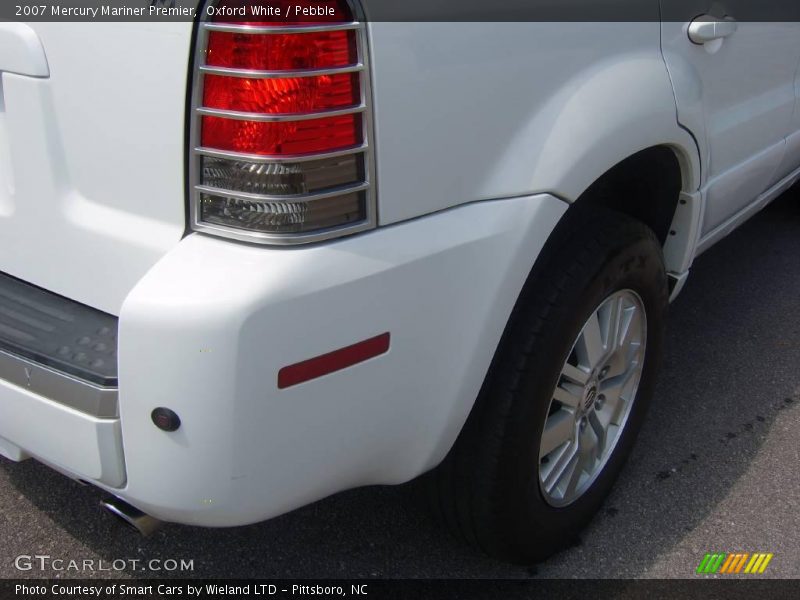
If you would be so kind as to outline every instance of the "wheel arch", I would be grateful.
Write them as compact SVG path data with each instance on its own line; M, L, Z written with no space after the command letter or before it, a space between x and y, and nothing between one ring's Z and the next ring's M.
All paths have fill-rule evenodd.
M691 163L692 159L683 148L670 144L659 144L635 152L610 168L598 178L573 202L570 210L579 206L589 205L602 206L639 220L653 230L662 245L666 268L676 295L680 290L676 286L684 280L694 255L700 229L702 215L701 196L694 188L696 184Z
M679 124L672 85L661 55L648 51L616 56L611 60L599 61L553 92L550 101L526 124L504 158L503 164L530 165L530 189L549 192L573 205L592 203L604 205L642 221L654 230L662 243L668 272L677 277L685 276L693 258L702 216L700 189L702 178L700 149L694 135Z

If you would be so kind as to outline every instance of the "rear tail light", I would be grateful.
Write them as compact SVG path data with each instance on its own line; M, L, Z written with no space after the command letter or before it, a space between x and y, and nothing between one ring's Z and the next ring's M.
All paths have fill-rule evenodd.
M357 20L358 10L347 0L308 1L304 0L220 0L207 3L199 27L192 100L191 161L191 225L196 230L252 242L290 244L314 241L372 228L375 223L368 74L364 25ZM307 15L309 7L324 7L325 16ZM269 9L281 9L281 16L267 16Z

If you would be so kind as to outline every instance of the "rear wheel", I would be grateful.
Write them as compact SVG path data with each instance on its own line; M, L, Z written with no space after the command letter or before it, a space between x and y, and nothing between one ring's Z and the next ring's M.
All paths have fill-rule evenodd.
M492 555L522 563L536 562L573 543L577 534L602 504L631 449L651 397L661 357L668 291L660 245L653 232L640 222L604 209L575 206L556 232L557 241L536 268L519 299L478 400L456 444L442 465L429 477L437 511L457 534Z
M539 456L539 482L543 499L552 506L563 507L573 503L587 491L602 472L624 430L635 399L643 368L647 337L646 312L640 296L634 290L627 289L614 292L592 312L574 343L569 356L563 366L548 409L541 436Z

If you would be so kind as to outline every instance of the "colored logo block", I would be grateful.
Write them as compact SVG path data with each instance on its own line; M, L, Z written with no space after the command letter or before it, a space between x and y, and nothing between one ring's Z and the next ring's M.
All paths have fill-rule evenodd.
M706 553L703 559L697 568L696 574L763 574L775 554L769 553Z

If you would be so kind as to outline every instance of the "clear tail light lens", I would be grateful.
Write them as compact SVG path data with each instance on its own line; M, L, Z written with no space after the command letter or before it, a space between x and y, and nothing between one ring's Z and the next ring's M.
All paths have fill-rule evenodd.
M372 164L366 43L363 23L354 20L357 12L347 0L289 1L220 0L209 4L219 10L211 17L205 9L199 28L193 96L193 125L191 135L191 226L196 230L248 241L289 244L315 241L367 229L375 225L375 204L371 173ZM263 17L266 7L300 10L298 17ZM325 17L304 16L303 7L328 7Z
M339 157L296 163L256 163L211 157L202 157L203 181L210 187L254 194L275 195L298 195L338 187L364 178L363 166L355 155L347 155Z
M278 233L302 233L320 228L340 226L361 220L363 211L363 197L356 193L326 198L320 198L302 201L280 200L272 201L244 199L240 197L234 198L215 195L201 194L201 216L207 222L229 227L249 229L266 229Z

